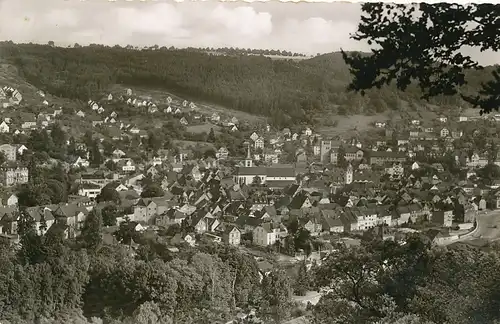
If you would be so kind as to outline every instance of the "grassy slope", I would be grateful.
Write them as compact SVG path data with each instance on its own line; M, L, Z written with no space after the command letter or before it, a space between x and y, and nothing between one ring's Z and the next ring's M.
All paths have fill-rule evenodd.
M397 112L386 112L369 116L363 115L340 116L327 113L329 108L325 106L325 111L315 117L315 126L317 130L329 136L357 134L359 131L373 129L373 122L391 119L398 120L402 116L408 116L408 110L403 103L401 111ZM296 64L321 77L325 77L338 86L345 86L350 78L349 72L339 53L332 53L311 58L301 59L296 60ZM71 106L75 109L80 109L81 105L67 99L54 97L47 94L46 98L42 98L36 93L37 89L19 76L15 67L7 64L0 64L0 86L9 85L20 90L26 103L39 105L44 99L59 106ZM200 110L209 114L216 112L224 116L230 117L234 116L240 120L261 123L266 122L266 118L237 110L229 109L220 105L205 102L195 101ZM165 102L166 97L170 96L176 101L184 99L192 99L184 97L182 99L168 91L133 87L134 93L152 98L161 102ZM413 116L425 119L434 119L436 115L429 106L421 106L410 112ZM115 85L109 92L122 92L127 86ZM335 122L337 126L330 126ZM281 59L277 57L273 59Z

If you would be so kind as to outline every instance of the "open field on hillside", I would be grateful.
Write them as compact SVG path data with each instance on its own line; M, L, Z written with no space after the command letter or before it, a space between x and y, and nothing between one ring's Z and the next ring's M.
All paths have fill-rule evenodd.
M193 133L202 133L204 132L209 133L212 127L215 133L220 132L221 128L221 127L210 123L206 123L204 124L188 126L186 128L187 131Z
M231 109L218 105L196 100L186 97L180 97L167 91L154 89L145 88L131 87L134 95L148 97L161 103L166 103L167 97L170 96L173 101L172 107L180 105L183 100L193 101L196 105L198 111L208 114L217 113L224 116L235 117L239 120L246 121L252 123L256 122L259 123L265 123L267 118L254 115L244 112ZM112 92L125 94L125 92L128 87L121 85L115 85L110 89Z
M26 81L19 75L16 67L10 64L3 63L0 59L0 87L9 86L19 91L23 97L23 102L32 105L41 105L45 99L50 104L54 104L60 107L70 107L76 109L78 109L84 106L84 104L70 99L58 97L48 94L44 97L42 97L37 93L39 89Z
M183 140L174 140L174 143L177 144L180 149L184 149L193 148L197 146L200 146L207 149L215 149L215 147L212 143L204 142L187 141Z

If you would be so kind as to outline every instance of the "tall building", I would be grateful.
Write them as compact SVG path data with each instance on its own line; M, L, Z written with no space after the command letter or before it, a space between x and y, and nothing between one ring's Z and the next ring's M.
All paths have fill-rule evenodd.
M353 168L350 162L345 173L345 184L351 184L353 181Z

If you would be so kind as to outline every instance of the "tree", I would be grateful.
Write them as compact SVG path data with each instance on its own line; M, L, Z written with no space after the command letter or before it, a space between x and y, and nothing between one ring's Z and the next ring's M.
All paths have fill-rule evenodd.
M102 239L101 235L102 227L103 222L101 213L97 210L93 209L88 215L85 220L82 228L80 238L82 243L84 247L91 251L95 251L99 248L102 243Z
M109 183L108 185L104 186L100 193L99 194L96 198L97 203L98 202L112 202L118 205L121 201L121 199L118 193L115 189L114 185L116 184L114 183Z
M337 165L341 168L346 168L348 165L347 161L345 157L346 156L346 152L344 147L345 146L341 145L338 150L337 159Z
M262 182L261 177L257 175L253 178L252 184L257 186L261 184Z
M117 218L119 215L118 211L115 205L111 204L104 207L101 212L102 216L103 224L105 226L115 226L116 224Z
M6 163L7 161L7 160L6 156L4 152L0 152L0 165L2 165Z
M213 143L216 141L215 132L214 134L214 129L212 128L210 128L210 131L207 138L207 142Z
M66 139L66 134L58 123L56 123L52 125L50 135L54 144L56 148L63 148L66 146L66 142L67 138Z
M141 197L145 198L156 197L160 197L164 195L165 194L163 190L160 185L153 183L150 184L146 186L146 187L141 194Z
M116 162L112 161L114 160L108 159L110 160L106 161L105 165L107 169L111 171L115 171L117 170L117 166Z
M98 167L104 162L103 159L102 155L100 151L99 146L97 141L93 141L92 145L90 148L90 161L89 159L90 166L94 167Z
M466 47L475 47L484 50L498 51L500 44L497 34L500 6L491 4L470 4L464 5L444 3L434 4L423 3L410 4L365 3L362 7L363 15L357 31L351 38L379 47L368 56L357 53L341 52L354 77L348 88L363 93L370 88L379 88L396 80L396 87L405 92L415 80L424 100L439 96L450 96L458 94L465 101L481 109L480 113L487 113L500 108L500 65L489 69L493 78L485 83L467 86L468 80L472 82L480 70L484 69L478 62L459 51ZM477 93L471 94L475 86L481 87Z
M18 227L17 231L20 237L21 249L19 252L19 256L23 264L34 264L39 263L43 261L43 250L41 237L38 234L35 221L31 215L27 212L25 208L22 207L14 213L19 216Z
M310 289L310 279L308 275L307 270L306 262L304 261L303 260L300 264L298 273L296 281L294 287L294 293L299 296L305 296L307 291Z
M289 306L291 299L292 291L289 277L284 270L278 269L280 270L274 270L263 278L262 282L262 286L264 299L267 304L270 307L272 316L276 321L281 321L285 319L289 316Z
M157 152L163 145L161 138L155 133L153 132L149 132L148 135L147 140L147 144L148 150L152 152L153 154Z

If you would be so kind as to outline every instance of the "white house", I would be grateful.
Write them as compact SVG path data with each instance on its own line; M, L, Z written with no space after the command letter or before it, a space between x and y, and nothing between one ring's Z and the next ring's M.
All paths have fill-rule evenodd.
M89 197L89 198L94 199L98 196L101 191L101 187L99 185L88 183L83 183L85 184L81 184L78 191L78 195L80 196Z
M132 160L128 159L122 167L122 171L125 172L134 172L136 170L136 166L133 164Z
M10 132L10 128L8 124L4 121L2 121L2 123L0 125L0 133L8 133Z
M1 204L3 206L14 206L18 204L18 198L15 194L11 194L2 199Z
M86 168L90 166L89 161L80 157L78 157L76 161L71 165L74 167L84 167Z
M255 139L254 145L255 149L264 149L264 139L262 137Z
M17 152L19 155L23 155L26 150L28 150L28 149L25 145L21 145L17 148Z
M251 140L255 142L259 137L259 135L255 132L253 132L250 137Z
M264 246L269 246L274 245L278 241L279 241L281 237L285 236L287 234L286 229L281 225L270 223L265 223L256 227L253 231L253 235L252 240L255 245Z
M442 130L441 128L440 135L440 136L444 138L444 137L448 137L450 133L448 129L447 128L443 128Z
M217 113L213 113L211 116L211 121L216 123L220 121L220 115Z

